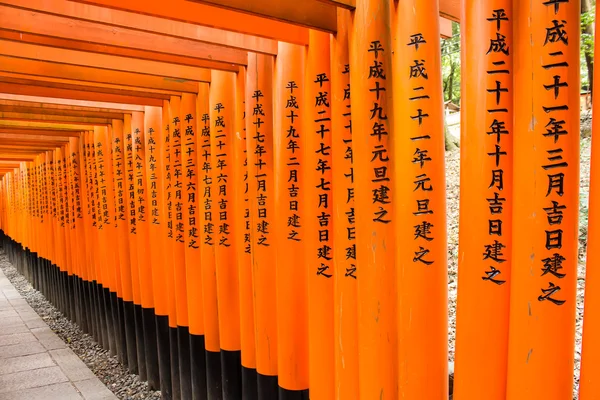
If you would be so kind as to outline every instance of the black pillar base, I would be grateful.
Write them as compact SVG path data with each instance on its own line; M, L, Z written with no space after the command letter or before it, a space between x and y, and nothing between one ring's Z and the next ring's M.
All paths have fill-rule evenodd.
M135 324L136 339L137 349L138 371L139 378L143 381L147 381L147 375L144 344L145 345L144 339L143 324L142 309L141 305L134 304Z
M139 373L137 353L136 328L135 320L134 303L131 301L123 301L123 309L125 333L127 352L127 366L130 373L135 374Z
M309 390L288 390L280 387L279 390L279 400L309 400Z
M168 316L162 316L156 315L156 333L157 343L158 359L160 380L161 396L163 400L172 400L173 398L170 351L169 333Z
M220 353L221 357L221 368L223 392L223 400L236 400L242 398L241 351L229 351L221 349Z
M178 346L179 354L179 366L181 394L181 400L197 400L193 397L192 386L190 356L190 336L188 327L178 326L177 329Z
M278 400L278 377L265 375L259 373L257 374L258 392L258 398L261 400Z
M223 386L221 371L221 356L220 352L214 352L206 350L205 352L206 362L206 385L209 399L222 400L223 398Z
M256 369L247 368L242 365L242 389L243 387L242 396L242 400L258 400L257 374Z
M178 334L178 329L174 327L169 326L169 338L170 356L171 376L171 380L172 394L174 399L182 399L181 392L180 378L179 357Z
M158 360L158 355L156 331L154 308L142 308L142 314L144 333L145 345L144 347L146 359L146 367L149 387L153 390L160 390L160 378Z

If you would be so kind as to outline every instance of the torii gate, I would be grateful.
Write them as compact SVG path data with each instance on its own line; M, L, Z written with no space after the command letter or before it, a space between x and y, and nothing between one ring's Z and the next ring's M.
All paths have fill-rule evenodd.
M0 223L9 252L30 280L56 305L165 398L186 399L445 399L448 395L448 312L443 119L439 38L452 36L451 21L462 22L462 76L461 207L454 399L566 399L572 391L578 202L579 6L576 0L535 0L526 5L506 0L304 0L300 1L172 0L166 3L137 0L0 0ZM588 289L581 399L594 398L599 382L594 381L597 300ZM596 220L590 212L590 243L594 244ZM598 285L590 267L589 288Z

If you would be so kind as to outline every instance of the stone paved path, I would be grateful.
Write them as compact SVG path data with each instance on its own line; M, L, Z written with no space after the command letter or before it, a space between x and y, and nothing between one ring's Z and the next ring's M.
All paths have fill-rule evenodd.
M0 400L118 400L113 394L66 345L48 326L28 304L0 270Z

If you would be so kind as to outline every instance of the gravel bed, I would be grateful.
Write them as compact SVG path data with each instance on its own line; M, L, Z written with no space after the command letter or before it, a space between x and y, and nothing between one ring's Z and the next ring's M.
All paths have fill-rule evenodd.
M105 350L89 335L84 333L77 325L66 318L44 297L42 293L33 288L27 280L13 267L4 251L0 251L0 268L21 295L36 312L48 325L67 345L114 394L121 400L160 400L160 392L149 390L147 382L141 382L137 375L130 374L122 364Z

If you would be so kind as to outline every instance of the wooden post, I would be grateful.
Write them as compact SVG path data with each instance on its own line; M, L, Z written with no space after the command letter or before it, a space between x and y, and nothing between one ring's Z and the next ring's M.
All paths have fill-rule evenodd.
M600 193L600 138L600 102L596 101L592 103L592 133L594 140L592 141L591 158L588 227L588 236L585 283L585 300L583 332L583 337L579 394L580 400L594 399L600 392L600 381L596 372L600 361L600 343L598 339L600 332L600 294L598 290L600 282L597 269L593 266L597 265L599 251L598 245L600 222L598 204ZM594 50L600 55L599 26L600 22L596 19ZM593 93L600 93L600 79L594 79ZM594 73L596 77L600 76L600 63L594 63Z
M275 229L279 238L276 250L277 288L278 353L279 399L296 398L307 394L309 386L308 347L308 306L307 279L305 259L305 249L306 237L303 192L304 146L305 130L302 124L304 106L304 81L305 49L301 46L279 42L276 61L275 112L273 147L276 157L274 186L275 200Z
M438 0L407 0L398 3L395 18L396 35L394 53L393 93L394 97L393 143L394 177L394 216L398 225L395 243L397 272L398 330L398 397L413 398L448 399L447 346L447 262L445 164L443 108ZM378 79L370 79L377 89ZM370 73L376 76L381 74L372 69ZM386 80L392 77L387 73Z
M353 142L361 150L354 152L354 172L355 186L360 189L355 192L357 257L361 272L358 282L358 310L359 398L370 399L383 397L393 399L397 396L397 370L396 275L394 241L396 235L392 210L393 174L392 144L387 133L392 131L393 110L391 76L393 72L391 63L392 49L389 29L391 1L358 0L354 16L354 23L350 37L350 81L354 107L352 112Z
M333 238L335 280L334 285L334 341L335 367L335 399L355 400L359 398L358 355L358 327L357 280L359 276L356 257L356 230L354 168L354 151L352 129L349 52L349 31L352 23L350 10L338 10L338 31L332 39L331 81L332 147L333 210L332 217L334 233Z
M211 74L210 95L210 117L211 125L210 146L212 170L213 220L215 228L214 242L216 279L216 297L207 299L215 302L218 307L219 335L223 399L240 399L242 395L240 325L239 278L235 257L235 247L236 233L233 221L234 217L233 177L236 112L235 96L236 92L236 73L212 70Z
M562 399L572 397L578 245L579 142L579 27L580 9L578 1L562 2L540 0L528 3L513 2L514 37L520 39L513 44L514 70L514 172L514 177L513 240L510 307L507 394L509 400L527 398ZM500 240L505 230L500 221L490 222L490 235ZM494 178L494 185L508 184L499 172ZM495 42L494 46L502 46L502 42Z
M124 118L124 145L125 151L124 155L126 168L127 184L127 205L129 237L130 252L133 295L134 306L133 308L134 324L136 336L137 362L138 372L141 379L146 379L146 367L144 347L145 345L143 333L141 288L140 283L138 235L137 204L136 200L135 175L135 161L133 151L134 141L132 131L132 115L128 114Z
M252 400L257 398L257 385L256 354L252 271L251 260L251 237L249 191L249 176L248 171L245 98L246 78L246 68L241 66L236 78L236 98L234 160L233 178L234 182L234 220L236 236L234 242L239 279L240 323L241 358L242 370L242 400Z
M175 276L174 267L176 260L175 245L173 235L173 220L172 199L173 194L172 177L171 150L171 132L173 127L171 117L171 106L169 101L164 101L163 106L163 122L164 136L163 145L161 148L161 158L163 161L163 174L164 198L162 211L165 221L163 228L164 262L168 297L169 317L168 321L169 331L169 346L171 373L171 385L173 398L177 399L181 397L181 390L179 364L179 360L177 318L177 296L175 290ZM180 256L180 248L178 247L177 257Z
M183 184L184 170L182 162L181 119L181 97L172 96L170 102L170 171L170 194L167 198L167 207L172 216L170 234L174 241L173 251L174 292L176 297L177 315L177 340L179 352L179 360L181 395L181 399L192 399L192 387L190 351L189 316L186 278L185 235L183 208Z
M119 120L113 120L112 139L114 183L115 187L117 237L118 249L120 260L122 299L121 309L123 314L123 321L127 352L127 365L130 371L137 365L137 360L135 336L135 327L133 309L133 295L129 238L128 226L127 221L129 217L127 210L128 195L125 152L127 144L124 140L123 131L123 121Z
M278 372L277 355L278 351L277 338L275 256L274 219L274 181L273 170L274 166L273 141L273 57L249 53L246 88L246 120L249 194L251 239L252 249L251 257L252 263L256 340L256 349L258 380L258 395L260 399L278 399L277 376Z
M197 109L198 96L185 94L181 100L181 123L180 127L183 174L181 178L183 185L183 206L185 229L185 244L186 278L188 294L188 306L189 314L192 390L194 397L207 395L207 371L208 373L205 345L207 330L205 322L205 304L203 304L203 296L204 290L202 254L202 215L201 209L202 203L202 187L199 181L201 164L198 155L200 135L198 135L197 120L199 119ZM202 84L201 94L203 101L208 102L208 89L207 84ZM220 386L220 376L216 383Z
M152 274L154 301L154 310L156 329L156 343L158 354L158 359L161 395L166 399L172 399L171 369L168 318L169 314L169 292L167 282L167 268L164 256L165 250L163 237L165 220L163 211L164 205L164 168L162 156L164 143L163 119L163 108L146 106L144 114L144 125L146 130L145 141L146 147L147 191L149 220L150 258Z
M303 120L304 124L304 188L304 192L299 196L304 204L304 212L306 267L308 271L308 327L309 349L309 372L310 394L316 398L334 398L334 378L333 295L335 271L333 267L333 232L332 213L333 209L331 143L331 80L330 35L322 32L310 30L306 58Z
M501 400L506 398L506 384L512 239L513 111L512 59L514 46L512 30L513 16L512 1L480 2L469 0L463 6L462 66L461 151L461 180L459 246L457 320L454 395L458 399L485 398ZM502 225L502 236L490 235L490 226L500 221ZM494 176L503 173L504 185L494 184ZM500 38L506 47L494 49L493 44Z

